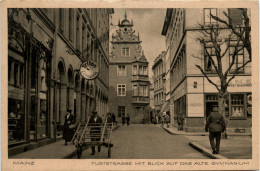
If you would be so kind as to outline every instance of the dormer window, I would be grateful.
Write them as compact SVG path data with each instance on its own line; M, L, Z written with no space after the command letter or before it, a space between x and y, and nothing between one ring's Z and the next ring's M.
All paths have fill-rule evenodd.
M130 56L129 47L123 47L122 50L122 55L125 56Z

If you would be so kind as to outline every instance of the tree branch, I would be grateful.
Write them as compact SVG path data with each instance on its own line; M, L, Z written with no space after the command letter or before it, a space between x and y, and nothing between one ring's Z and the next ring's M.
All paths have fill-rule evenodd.
M207 75L199 65L195 65L201 72L211 84L215 86L220 93L220 89L218 87Z
M237 75L239 70L244 67L249 63L252 61L249 60L241 66L237 68L231 77L227 82L226 85L228 85L232 79L234 79L236 75Z

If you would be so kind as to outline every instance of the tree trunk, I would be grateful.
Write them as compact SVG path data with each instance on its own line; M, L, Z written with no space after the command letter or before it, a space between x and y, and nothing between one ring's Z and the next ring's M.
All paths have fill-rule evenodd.
M225 114L225 110L226 100L228 96L227 95L226 96L227 92L223 93L219 93L218 101L219 109L219 113L223 116L225 123L226 127L227 125L227 123ZM222 134L222 138L228 139L227 138L226 128Z

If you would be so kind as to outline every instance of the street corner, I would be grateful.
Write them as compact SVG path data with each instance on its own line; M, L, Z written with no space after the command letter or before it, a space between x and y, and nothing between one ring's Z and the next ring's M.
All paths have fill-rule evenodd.
M227 158L226 157L219 154L212 154L212 151L209 149L200 144L196 141L193 141L189 142L189 145L206 156L211 158L214 159L229 159Z

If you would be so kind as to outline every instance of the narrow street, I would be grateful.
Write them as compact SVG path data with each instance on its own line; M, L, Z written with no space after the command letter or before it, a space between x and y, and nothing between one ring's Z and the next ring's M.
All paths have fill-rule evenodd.
M111 159L205 159L208 158L188 145L189 139L183 136L179 135L170 135L160 127L156 125L132 125L128 126L120 126L112 135L112 141L114 145L112 149L112 154ZM84 150L81 159L88 159L92 158L99 159L107 159L107 148L103 146L100 153L97 152L97 146L96 149L96 154L93 156L90 155L91 151L90 149ZM76 160L77 156L74 157Z

